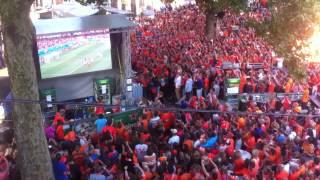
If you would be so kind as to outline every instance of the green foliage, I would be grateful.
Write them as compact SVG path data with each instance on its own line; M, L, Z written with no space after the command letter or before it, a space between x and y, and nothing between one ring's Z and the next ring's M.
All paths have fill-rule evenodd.
M235 10L242 10L246 8L246 4L247 0L196 0L197 5L201 8L203 12L207 14L215 14L224 10L227 8L232 8Z
M255 27L257 34L261 36L269 43L275 48L276 53L280 56L285 58L285 64L289 71L295 78L299 80L303 79L306 75L306 59L311 55L302 50L308 45L308 41L313 34L316 26L320 24L320 20L319 11L320 11L319 0L270 0L270 8L272 15L271 20L263 23L259 23L252 21L248 22L248 25Z

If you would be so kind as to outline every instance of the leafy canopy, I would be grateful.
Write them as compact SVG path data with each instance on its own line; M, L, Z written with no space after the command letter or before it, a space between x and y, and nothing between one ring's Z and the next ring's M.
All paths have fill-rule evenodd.
M277 54L285 59L285 64L289 71L296 79L301 80L306 76L307 64L306 60L312 53L304 50L308 47L310 42L309 40L313 35L320 24L320 0L269 0L269 3L272 16L271 20L261 23L251 21L250 23L255 27L257 34L261 36L270 44L274 47Z

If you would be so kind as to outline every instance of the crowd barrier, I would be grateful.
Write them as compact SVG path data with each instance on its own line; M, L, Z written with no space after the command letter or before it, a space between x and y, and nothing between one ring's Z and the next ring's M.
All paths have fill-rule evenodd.
M299 101L303 95L304 94L298 93L264 93L252 93L248 94L242 93L244 94L239 94L240 100L241 98L245 98L247 99L251 96L253 101L256 102L266 103L267 102L271 100L271 98L275 98L274 97L280 100L281 100L285 97L288 97L292 102Z

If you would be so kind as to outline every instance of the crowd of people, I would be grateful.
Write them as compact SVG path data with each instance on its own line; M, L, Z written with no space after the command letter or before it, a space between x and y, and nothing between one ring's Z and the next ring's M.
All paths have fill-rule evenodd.
M100 108L96 113L98 117L91 130L84 125L73 131L66 130L63 111L58 112L53 124L48 124L45 129L53 162L53 168L57 179L187 179L274 179L278 180L289 179L317 179L320 175L320 142L318 138L320 134L320 120L314 115L316 108L310 102L310 96L318 84L316 66L309 66L309 80L305 83L297 82L283 69L273 66L279 63L270 46L255 35L254 29L244 26L248 17L255 17L259 20L269 16L266 10L254 10L259 15L237 14L228 9L219 21L217 30L218 36L214 41L207 40L204 35L204 16L196 6L188 6L175 10L156 13L155 19L140 18L138 21L140 25L138 32L133 36L133 68L140 74L137 79L144 85L144 97L155 104L165 105L178 103L182 107L188 107L189 111L166 112L146 110L133 127L103 117L104 110ZM294 100L286 95L280 99L270 97L266 102L255 102L250 95L244 106L239 108L247 113L230 112L227 105L221 102L224 96L224 79L233 77L240 78L239 93L301 93L301 97ZM225 62L239 64L239 68L226 70L222 68ZM260 63L262 67L258 69L248 68L249 63ZM217 112L203 112L191 111L192 109L217 110Z
M95 110L97 118L92 124L86 123L75 126L69 124L63 108L58 111L52 123L48 123L44 128L52 161L56 180L77 179L101 180L112 179L208 180L229 180L274 179L279 180L320 179L320 122L315 105L311 103L310 95L318 93L318 65L310 65L306 82L296 82L284 69L270 46L260 38L255 36L254 29L246 26L246 22L250 17L262 22L271 16L264 6L256 6L253 12L237 14L227 9L218 20L216 40L207 39L204 33L205 17L196 6L192 5L173 10L166 10L157 13L154 19L140 17L137 21L140 25L137 33L132 35L132 59L133 67L139 74L137 79L144 85L144 97L154 104L161 106L174 105L178 103L180 107L189 109L167 112L155 110L144 110L136 124L130 126L104 117L106 111L101 106ZM224 86L225 78L240 78L239 93L249 94L247 99L238 108L246 113L231 110L221 101L225 96ZM256 102L250 93L264 93L271 96L264 102ZM300 93L299 98L293 99L286 94L281 98L271 97L272 93ZM223 69L225 62L240 65L235 69ZM250 63L259 63L262 67L255 69L250 67ZM7 158L14 162L15 152ZM210 112L195 111L199 110L217 110Z
M215 40L209 40L204 36L205 17L196 6L190 6L173 11L168 11L157 13L154 19L143 17L139 19L140 26L138 32L133 35L132 56L133 67L140 75L138 79L144 88L144 96L151 100L156 100L157 95L162 95L167 98L162 98L166 103L170 102L174 99L178 102L185 94L188 100L193 93L199 98L208 94L209 91L215 87L222 87L226 77L242 77L242 85L249 81L257 86L259 80L264 83L269 81L262 81L263 79L270 79L271 83L275 83L273 78L269 77L273 65L276 61L271 47L265 43L262 39L255 36L254 29L246 26L246 21L250 15L243 13L239 16L227 9L222 19L218 19L217 36ZM225 71L221 68L224 62L236 63L240 64L241 69ZM253 69L245 69L247 63L263 63L263 68L261 73ZM267 91L266 88L256 89L255 87L254 92ZM215 91L222 95L223 88ZM260 13L263 11L257 11L260 15L265 14L264 18L269 13Z

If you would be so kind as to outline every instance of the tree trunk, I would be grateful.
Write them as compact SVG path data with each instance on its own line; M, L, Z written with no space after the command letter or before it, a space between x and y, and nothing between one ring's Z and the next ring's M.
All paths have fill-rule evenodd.
M0 14L3 25L2 28L4 37L5 53L5 59L8 69L11 86L11 90L14 98L17 99L38 100L39 98L37 81L33 56L33 52L35 36L35 31L29 15L30 13L30 8L33 0L18 0L14 1L8 0L0 0ZM52 180L54 179L49 152L43 129L43 123L40 106L39 104L30 104L14 103L14 113L13 117L14 123L14 129L18 152L18 162L21 173L22 179L29 180Z
M206 19L205 24L206 22L205 31L207 38L211 40L212 39L214 40L216 37L216 30L217 22L217 18L214 13L207 12L206 15Z

